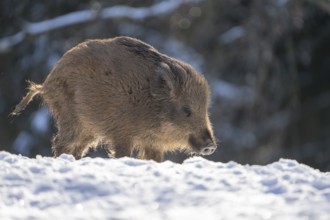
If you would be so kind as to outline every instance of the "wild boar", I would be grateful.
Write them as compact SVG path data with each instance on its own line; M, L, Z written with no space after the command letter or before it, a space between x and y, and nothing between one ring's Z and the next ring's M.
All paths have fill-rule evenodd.
M137 150L139 159L152 159L156 161L163 161L163 153L178 150L193 152L202 155L211 155L217 147L208 114L208 108L210 101L210 90L207 82L203 76L195 71L192 66L163 54L151 46L139 40L128 37L118 37L110 39L89 40L78 45L66 52L53 68L42 85L38 85L30 82L29 91L11 114L17 115L25 108L35 95L40 95L49 107L55 120L58 131L52 141L52 150L55 157L63 153L71 154L78 159L84 156L91 147L95 147L101 143L109 146L109 151L113 151L116 158L130 156Z

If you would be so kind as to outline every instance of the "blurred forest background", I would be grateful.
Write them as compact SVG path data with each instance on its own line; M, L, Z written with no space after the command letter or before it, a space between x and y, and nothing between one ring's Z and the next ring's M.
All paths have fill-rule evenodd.
M220 142L220 148L208 159L225 162L232 160L242 163L265 164L277 160L282 157L294 159L322 170L330 171L330 0L175 0L163 1L159 0L111 1L99 0L58 0L54 1L32 0L0 0L0 149L32 157L38 154L51 156L50 141L55 130L54 123L46 106L42 105L40 99L32 102L20 117L12 118L7 116L26 93L27 79L39 83L43 82L52 67L65 51L86 39L114 37L120 35L126 35L138 38L154 46L162 52L191 64L208 79L212 88L213 102L210 112L216 135ZM178 162L184 160L185 155L167 157Z

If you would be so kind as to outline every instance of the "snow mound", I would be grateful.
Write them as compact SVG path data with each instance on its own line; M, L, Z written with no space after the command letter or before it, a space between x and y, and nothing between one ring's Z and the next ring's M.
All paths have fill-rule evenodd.
M243 165L233 162L226 163L212 162L200 157L190 158L182 164L176 164L168 161L160 163L129 158L116 159L86 158L75 160L71 155L63 155L55 159L39 156L35 159L15 155L5 152L0 152L0 219L118 219L153 219L181 219L197 220L204 219L249 219L253 220L264 219L307 219L311 220L330 219L330 173L324 173L292 160L282 159L277 162L264 166L255 166Z

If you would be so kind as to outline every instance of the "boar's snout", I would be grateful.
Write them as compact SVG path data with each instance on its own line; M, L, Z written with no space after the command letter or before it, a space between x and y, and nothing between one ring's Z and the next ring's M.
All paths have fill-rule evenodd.
M195 136L197 135L191 134L190 133L189 137L188 141L191 146L193 150L199 154L204 155L209 155L213 154L217 147L213 137L211 136L209 131L207 129L202 136L202 137L199 138Z
M201 155L209 155L213 154L217 147L214 145L210 145L212 146L207 146L202 148L200 152Z

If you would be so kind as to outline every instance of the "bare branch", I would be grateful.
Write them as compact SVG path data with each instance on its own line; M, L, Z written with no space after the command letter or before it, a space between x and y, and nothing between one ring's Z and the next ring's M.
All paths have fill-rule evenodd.
M6 52L8 49L17 44L23 41L25 37L26 34L22 31L19 32L11 36L5 37L0 40L0 53Z
M39 22L30 23L29 21L24 23L23 30L11 36L5 37L0 40L0 53L3 53L10 49L13 46L22 42L27 35L36 35L45 33L51 31L70 26L84 23L96 20L97 19L102 19L104 20L114 18L127 18L135 20L141 20L150 17L157 16L165 14L169 14L179 7L184 4L198 2L202 0L173 0L171 1L164 1L156 4L149 7L145 7L135 8L127 6L122 5L114 6L102 9L98 11L92 10L84 10L70 13L51 19Z

